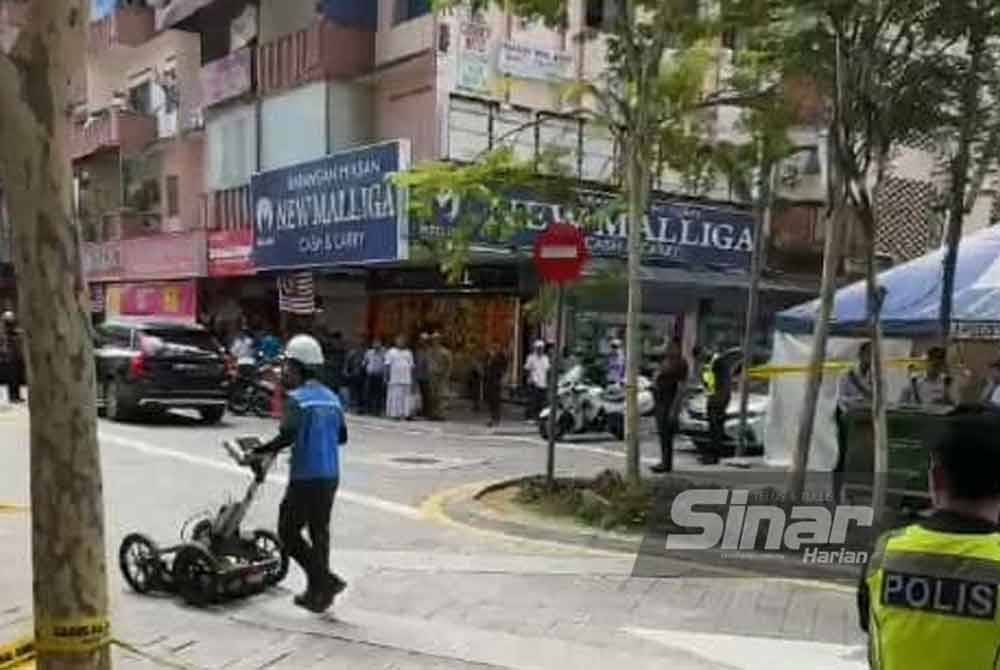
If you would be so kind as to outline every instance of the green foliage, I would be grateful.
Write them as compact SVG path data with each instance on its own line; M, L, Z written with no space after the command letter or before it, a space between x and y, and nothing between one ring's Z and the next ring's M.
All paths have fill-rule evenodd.
M469 262L476 245L510 246L515 236L531 223L530 214L523 209L514 208L504 195L514 189L523 189L561 201L567 201L573 197L567 181L558 177L562 170L557 152L544 151L537 161L524 161L517 158L510 147L503 147L486 154L478 161L466 164L439 162L426 162L409 171L397 174L394 179L397 186L408 189L408 209L412 223L427 230L435 230L434 221L442 206L455 206L455 225L437 235L421 235L417 248L422 248L422 257L435 259L449 281L458 282Z

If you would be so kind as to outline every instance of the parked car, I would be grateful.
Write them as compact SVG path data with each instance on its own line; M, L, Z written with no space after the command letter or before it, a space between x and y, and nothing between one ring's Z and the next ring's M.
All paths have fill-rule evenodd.
M688 436L697 447L709 441L707 407L707 397L702 389L696 389L683 403L679 417L679 425L680 433ZM747 455L759 455L763 453L765 427L769 400L769 396L765 393L750 391L747 418ZM725 425L726 441L725 455L733 455L739 442L740 414L740 398L737 392L732 398L727 408Z
M201 326L164 322L109 321L98 326L95 350L99 409L111 420L120 421L144 412L161 412L175 408L196 409L205 423L214 424L222 419L228 402L230 378L223 349L211 334Z

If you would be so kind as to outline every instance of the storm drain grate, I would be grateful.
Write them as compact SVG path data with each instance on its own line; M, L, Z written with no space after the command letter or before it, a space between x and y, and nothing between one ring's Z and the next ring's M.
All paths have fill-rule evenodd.
M393 462L408 465L433 465L441 463L440 459L431 457L413 456L401 456L389 459Z

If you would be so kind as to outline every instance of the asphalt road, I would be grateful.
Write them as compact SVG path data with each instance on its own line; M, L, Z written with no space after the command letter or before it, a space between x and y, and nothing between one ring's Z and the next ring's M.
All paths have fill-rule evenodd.
M792 582L757 579L632 579L632 557L481 533L428 516L420 505L432 495L460 486L540 472L544 466L544 444L529 436L499 436L438 424L398 424L366 419L351 421L351 443L343 449L344 475L333 518L333 565L351 584L327 617L316 617L293 607L290 595L303 587L304 579L295 567L281 589L237 603L197 611L171 598L139 596L127 590L118 572L115 554L123 535L138 530L165 544L175 541L185 520L241 494L250 478L219 449L220 439L241 435L269 436L276 428L272 420L228 418L220 427L206 428L180 416L152 425L100 423L113 613L116 634L147 653L201 668L455 668L494 667L523 669L569 667L579 670L610 667L757 670L802 668L857 669L866 667L851 592ZM0 534L0 644L30 628L30 540L28 511L15 508L28 503L28 416L20 409L0 413L0 507ZM560 472L585 475L625 464L619 444L590 442L560 448L557 460ZM283 461L262 491L247 525L273 528L287 465ZM118 667L149 667L150 662L118 650Z

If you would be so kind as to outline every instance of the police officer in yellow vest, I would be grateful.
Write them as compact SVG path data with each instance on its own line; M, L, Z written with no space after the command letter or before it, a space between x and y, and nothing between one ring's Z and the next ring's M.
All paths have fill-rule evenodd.
M872 554L857 595L861 625L869 634L870 667L881 670L1000 670L1000 619L998 615L998 591L1000 584L1000 442L996 438L1000 424L997 414L977 408L960 408L931 449L930 484L934 514L915 524L882 534Z
M709 433L709 439L699 457L699 463L707 465L713 465L718 463L726 448L725 420L732 393L732 371L722 354L714 353L701 369L701 379L706 399L706 411Z

